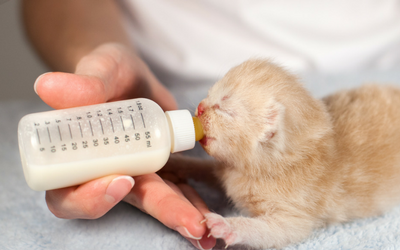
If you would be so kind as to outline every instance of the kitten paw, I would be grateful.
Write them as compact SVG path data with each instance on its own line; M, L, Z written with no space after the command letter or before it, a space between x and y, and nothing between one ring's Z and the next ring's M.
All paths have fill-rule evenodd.
M225 242L227 246L232 245L233 245L239 242L239 238L237 234L232 228L228 221L223 217L217 214L213 213L209 213L205 215L207 227L211 230L209 236L213 236L215 238L223 239Z

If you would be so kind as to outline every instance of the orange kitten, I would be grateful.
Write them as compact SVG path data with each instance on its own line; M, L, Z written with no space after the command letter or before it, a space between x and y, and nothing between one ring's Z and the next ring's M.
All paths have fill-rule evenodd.
M203 125L206 137L201 141L203 148L220 163L215 171L227 193L235 205L250 216L225 218L215 213L205 214L212 237L224 239L227 245L242 244L256 248L283 247L291 243L298 242L306 238L314 228L333 222L342 222L361 217L377 215L399 203L400 195L400 90L386 86L367 85L354 90L340 92L321 100L314 99L298 82L296 78L277 66L262 60L250 60L232 69L210 89L208 97L199 104L196 113Z

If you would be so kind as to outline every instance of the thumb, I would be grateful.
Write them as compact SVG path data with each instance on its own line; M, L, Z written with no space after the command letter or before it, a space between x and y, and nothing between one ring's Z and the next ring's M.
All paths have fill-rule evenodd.
M51 73L46 73L38 77L34 86L35 91L45 103L54 108L59 109L103 103L107 101L105 87L101 80L95 77L78 75L69 73L55 72L49 72Z
M37 79L35 83L35 92L50 106L57 109L103 103L108 101L112 101L142 97L149 98L161 104L162 108L171 109L176 108L176 103L174 99L167 89L159 83L147 67L143 61L139 58L130 50L121 45L115 44L106 44L100 46L84 57L77 63L75 74L57 72L44 74Z
M45 102L50 106L57 109L88 105L102 103L108 101L126 99L130 93L135 91L145 95L149 89L144 82L140 80L141 76L136 72L141 72L137 68L142 65L131 57L132 52L120 45L114 44L106 44L98 47L87 55L81 58L76 67L75 74L58 72L42 74L36 81L34 87L36 92L41 98Z

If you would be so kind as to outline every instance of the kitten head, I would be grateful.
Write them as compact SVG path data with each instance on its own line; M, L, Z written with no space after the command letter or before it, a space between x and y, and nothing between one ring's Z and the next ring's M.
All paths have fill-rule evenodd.
M320 118L322 108L303 88L294 77L275 65L263 60L249 60L238 66L233 68L219 81L210 89L207 98L201 101L196 112L204 128L205 137L200 142L207 153L221 161L237 164L248 160L260 162L267 158L271 160L274 157L281 157L283 153L296 147L298 133L307 133L316 124L315 120Z

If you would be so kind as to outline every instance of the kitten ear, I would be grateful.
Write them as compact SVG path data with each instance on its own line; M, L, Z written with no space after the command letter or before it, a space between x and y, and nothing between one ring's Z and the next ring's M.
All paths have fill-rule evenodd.
M281 126L283 126L282 122L284 114L285 108L281 103L274 101L272 101L266 105L265 114L264 112L263 120L264 128L261 140L263 142L265 142L273 138L278 131Z

